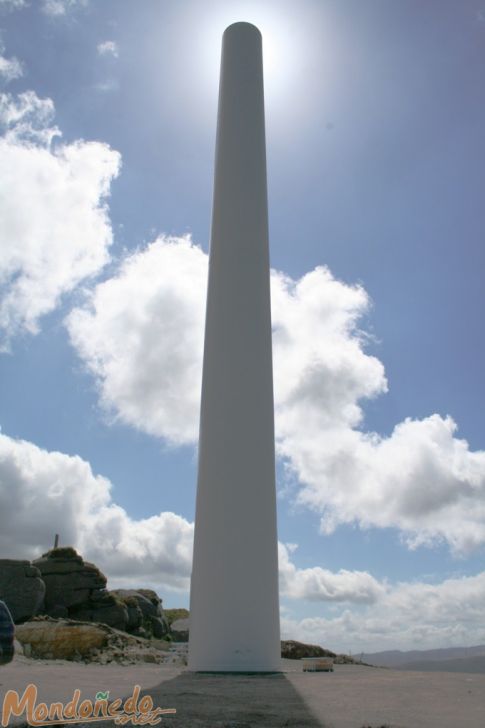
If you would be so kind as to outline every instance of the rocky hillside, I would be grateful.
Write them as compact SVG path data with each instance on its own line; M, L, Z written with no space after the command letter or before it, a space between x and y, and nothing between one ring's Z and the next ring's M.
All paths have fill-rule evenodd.
M52 549L32 562L6 559L0 560L0 596L6 603L16 624L21 624L41 614L53 618L102 623L115 629L146 638L170 638L170 628L163 611L161 599L154 591L142 588L134 590L106 590L107 579L94 564L87 562L71 547Z

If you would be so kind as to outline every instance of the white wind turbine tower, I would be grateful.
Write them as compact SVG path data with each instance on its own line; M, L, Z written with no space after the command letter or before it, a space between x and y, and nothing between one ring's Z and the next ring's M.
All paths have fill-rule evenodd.
M215 175L210 250L200 427L198 477L190 615L189 668L194 671L250 672L278 671L280 667L280 643L275 478L274 423L265 133L262 52L262 37L256 26L240 22L227 27L223 37L216 146Z

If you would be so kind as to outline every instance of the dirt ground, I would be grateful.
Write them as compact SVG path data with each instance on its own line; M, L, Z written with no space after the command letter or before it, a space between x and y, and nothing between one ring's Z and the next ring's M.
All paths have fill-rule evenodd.
M299 662L283 660L283 673L265 676L192 674L183 669L167 665L90 665L61 662L34 661L19 657L13 664L0 668L0 702L8 689L23 690L30 681L38 686L38 702L68 701L76 688L81 688L82 697L93 698L98 690L110 691L110 699L129 696L135 684L140 684L157 707L177 709L176 715L165 715L159 725L176 728L338 728L453 728L485 728L485 675L454 673L430 673L406 672L352 665L337 665L333 673L303 673ZM98 725L107 728L115 724L107 721L100 723L78 723L77 727ZM20 725L26 721L16 719L15 724Z

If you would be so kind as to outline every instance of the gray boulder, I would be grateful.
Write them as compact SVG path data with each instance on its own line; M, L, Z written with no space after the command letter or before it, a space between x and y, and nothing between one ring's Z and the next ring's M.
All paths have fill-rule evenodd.
M142 632L146 634L152 634L155 638L160 639L169 634L169 626L164 614L161 600L153 590L145 589L134 590L128 589L120 589L109 592L118 599L122 600L131 611L136 603L142 620L132 627L128 627L129 631L137 632ZM133 625L135 624L135 612L133 610L132 615Z
M169 633L169 628L167 622L159 617L155 617L151 616L151 629L153 636L157 639L163 639Z
M154 616L159 616L156 606L145 596L142 594L142 590L122 589L117 589L110 592L113 596L126 602L127 599L134 600L142 614L143 618Z
M60 619L64 619L68 618L69 614L69 610L65 606L59 605L55 605L49 609L49 616L53 618Z
M121 589L117 590L113 590L110 592L114 597L125 605L128 615L128 621L125 629L129 632L138 632L142 628L143 618L143 613L135 596L136 592L133 590L126 590Z
M162 601L158 595L153 590L147 589L139 589L138 592L140 594L150 601L152 605L155 609L155 614L152 614L152 625L154 621L154 617L161 625L161 627L164 631L166 635L169 631L169 624L167 619L166 619L162 605Z
M0 597L7 605L15 623L20 623L29 619L41 611L43 606L45 591L45 586L38 569L32 566L30 562L25 560L0 559Z
M156 614L159 615L163 613L162 606L161 608L162 601L155 591L149 589L141 588L136 591L143 596L151 602L156 611Z
M72 547L53 549L34 561L33 565L39 570L46 587L45 598L45 612L49 614L54 613L59 614L59 607L66 607L69 611L72 606L80 605L88 601L93 593L106 587L106 578L95 565L84 561Z
M128 610L124 603L108 592L103 591L93 592L89 600L81 605L71 607L69 611L70 618L81 621L97 622L105 624L115 629L126 631L127 626L129 619Z

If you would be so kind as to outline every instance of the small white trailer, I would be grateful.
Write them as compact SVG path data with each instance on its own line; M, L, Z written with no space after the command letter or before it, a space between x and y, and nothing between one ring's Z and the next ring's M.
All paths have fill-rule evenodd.
M314 672L324 671L328 672L333 671L333 659L328 657L308 657L304 658L300 658L303 664L303 672L309 671Z

